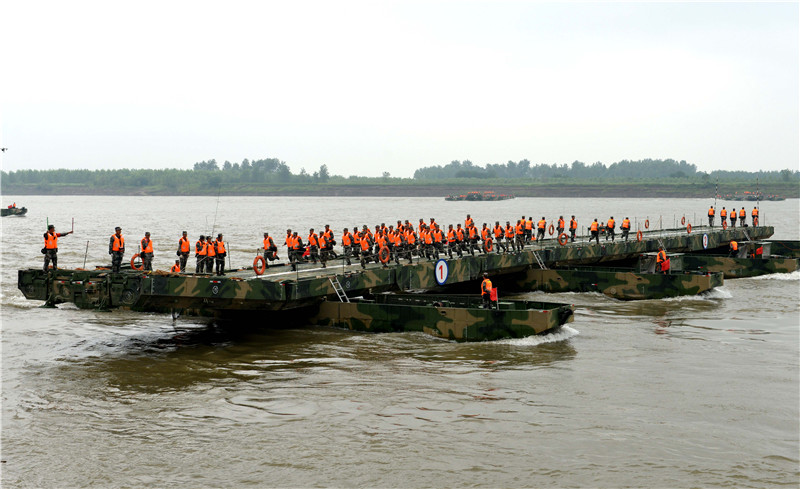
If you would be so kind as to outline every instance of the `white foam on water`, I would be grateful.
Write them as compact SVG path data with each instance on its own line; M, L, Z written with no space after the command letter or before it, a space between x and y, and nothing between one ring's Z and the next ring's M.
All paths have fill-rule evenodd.
M535 346L542 344L563 341L580 334L579 331L566 325L564 325L558 332L545 335L536 335L523 338L505 339L497 340L496 343L517 346L522 346L526 347Z
M701 301L733 298L733 295L723 286L717 287L697 295L687 295L665 298L660 300L671 302L696 301Z
M771 280L792 281L796 281L800 280L800 269L790 273L777 273L753 277L752 280Z

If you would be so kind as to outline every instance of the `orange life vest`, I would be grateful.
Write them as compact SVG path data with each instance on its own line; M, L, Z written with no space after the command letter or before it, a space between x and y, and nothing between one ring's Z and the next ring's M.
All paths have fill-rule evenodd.
M730 244L731 249L734 251L738 251L738 242L734 241L731 241Z
M456 240L456 235L454 230L452 229L450 229L448 230L447 239L449 243L454 243Z
M744 208L741 208L739 212L739 217L741 218L745 218L746 216L746 212Z
M533 227L533 221L529 219L524 221L526 230L531 231Z
M213 257L216 255L216 251L214 242L210 241L206 241L206 248L207 256L209 257Z
M572 219L571 218L570 225L570 230L577 229L578 225L576 220Z
M715 209L712 207L710 207L708 211L708 216L714 216L715 214Z
M196 253L196 255L202 256L206 256L207 254L207 244L204 240L202 242L198 240L195 245Z
M115 234L111 236L113 240L112 251L116 252L121 251L124 247L124 237L120 236L119 237Z
M273 247L274 247L274 242L271 237L268 237L263 239L263 246L264 250L268 250Z
M182 253L188 253L190 250L190 243L188 239L183 237L182 236L179 240L179 251Z
M754 217L758 217L759 213L758 209L756 208L755 207L752 211L751 215Z
M621 227L623 229L630 229L630 222L627 218L623 220Z
M599 222L595 221L593 222L592 222L590 230L593 231L598 231L598 223Z
M564 229L565 225L565 221L564 220L560 218L558 221L558 226L556 226L560 229Z
M720 213L721 218L723 218L723 219L727 217L727 211L726 209L722 209Z
M538 229L543 230L546 228L546 220L542 219L538 221Z
M153 247L152 240L150 239L143 238L141 241L141 252L144 253L153 253Z
M505 235L507 239L513 238L515 234L514 228L510 225L510 224L506 226L505 231Z
M611 229L614 229L615 227L615 220L613 219L609 219L607 223L607 227Z
M500 239L501 238L503 234L503 230L501 226L497 225L494 228L494 234L496 239Z
M314 233L313 233L308 236L308 242L309 246L318 246L318 242L317 235Z
M481 286L481 293L482 295L486 295L490 294L492 287L492 282L487 278L486 278L482 281Z
M224 241L218 240L217 239L216 244L217 250L216 250L218 254L225 253L226 251L224 243ZM271 238L269 238L270 240L271 242Z
M352 238L349 232L342 234L342 245L345 246L351 246L352 242Z
M58 237L57 233L53 233L47 232L45 236L44 244L46 249L56 249L57 247L57 241Z
M170 272L180 272L180 266L178 264L174 264L171 268Z
M662 250L658 252L656 260L657 263L661 263L665 261L666 261L666 252L663 250Z

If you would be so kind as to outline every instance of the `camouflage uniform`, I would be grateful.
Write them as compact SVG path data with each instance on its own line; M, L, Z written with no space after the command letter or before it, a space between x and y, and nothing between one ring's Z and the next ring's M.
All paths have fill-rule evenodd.
M117 251L113 250L115 241L116 234L113 234L110 238L109 245L109 249L108 253L112 256L112 272L119 273L125 250L124 245L124 238L119 234L120 246ZM120 228L116 228L116 230L121 230Z

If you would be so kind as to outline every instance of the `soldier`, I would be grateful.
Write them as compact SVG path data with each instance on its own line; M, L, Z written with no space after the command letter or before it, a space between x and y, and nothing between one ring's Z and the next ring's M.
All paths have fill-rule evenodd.
M745 226L746 224L746 219L747 215L746 211L744 207L741 207L739 213L739 222L740 226Z
M109 243L109 248L108 252L112 257L112 273L119 273L125 249L124 237L121 234L121 227L115 227L115 234L111 235Z
M303 245L302 240L297 234L297 232L293 232L291 238L291 245L292 247L289 255L292 268L292 271L296 271L297 263L301 260L304 253L305 249Z
M342 240L343 254L345 258L347 265L351 265L351 259L353 240L353 236L349 232L349 228L343 228Z
M205 271L209 274L213 274L214 270L214 266L216 254L216 249L214 241L212 240L212 236L209 235L206 240L206 250Z
M630 229L630 221L628 217L626 216L622 222L621 227L622 234L622 238L626 241L628 241L628 237Z
M612 242L615 240L615 221L612 215L608 221L607 220L606 233L606 241L608 241L610 235Z
M570 238L571 242L574 242L578 225L574 215L571 216L570 225Z
M267 232L265 232L263 242L263 256L265 265L265 269L269 267L268 263L277 259L277 247L272 239Z
M532 233L533 225L532 216L529 216L526 220L523 215L523 220L525 224L525 233L524 238L525 244L530 244L532 240Z
M525 243L525 225L526 221L523 219L517 221L515 228L515 240L517 248L520 252L524 249Z
M205 241L205 236L200 235L198 240L195 245L196 268L195 273L202 273L205 269L205 263L207 256L207 244Z
M599 224L596 218L595 218L590 227L590 237L589 242L590 240L590 243L593 238L599 246Z
M449 223L446 237L447 243L447 252L450 258L453 259L453 250L456 249L458 256L461 257L462 253L460 247L457 243L457 239L455 230L453 229L453 225Z
M62 233L56 233L54 225L48 225L47 232L43 234L44 240L44 247L41 252L44 253L44 271L47 272L51 260L54 268L57 269L57 258L58 248L57 241L58 237L62 237L72 233L73 231L61 234Z
M146 232L144 238L141 240L140 245L141 252L139 254L142 261L142 269L148 271L152 271L153 248L153 244L150 236L150 232Z
M510 221L506 221L505 235L506 251L516 252L515 243L515 229L511 226Z
M217 235L215 254L216 260L216 275L225 275L224 270L225 260L227 253L225 245L223 240L223 236L221 233Z
M720 215L721 225L724 226L727 220L727 211L725 207L723 205L723 209L720 211Z
M500 254L501 250L505 252L506 248L503 242L503 238L504 234L503 229L497 220L493 229L495 245L496 245L496 253Z
M556 228L557 234L557 236L559 236L564 232L565 226L565 221L563 217L564 216L559 216L558 223Z
M319 246L318 237L313 228L311 228L309 232L308 240L308 244L310 257L315 265L319 256L318 252Z
M183 231L182 236L179 240L178 245L177 256L179 256L180 264L180 271L185 273L186 263L187 263L190 251L190 243L187 236L187 231Z
M751 213L752 220L752 224L753 226L757 226L758 224L758 220L759 212L758 208L754 206L754 207Z
M735 258L738 253L738 242L734 240L731 240L729 244L729 252L728 256L729 256L733 255Z
M323 248L330 258L337 258L337 255L333 247L336 243L335 236L333 232L328 224L326 224L324 232L320 235L325 238L326 244L327 245Z
M666 252L663 247L659 247L659 250L657 254L656 259L657 271L661 271L662 274L667 275L669 270L669 262L667 258Z
M181 266L181 261L180 259L176 259L174 265L172 266L170 271L173 273L178 273L183 271L182 267ZM185 260L183 263L185 267Z
M537 240L539 240L544 239L547 222L544 216L542 216L542 218L538 221L537 230Z
M713 228L715 216L715 210L714 206L710 206L709 210L708 211L708 217L709 227Z
M483 276L483 280L481 284L481 295L483 302L483 308L491 308L491 300L492 282L488 277L488 273L484 272Z

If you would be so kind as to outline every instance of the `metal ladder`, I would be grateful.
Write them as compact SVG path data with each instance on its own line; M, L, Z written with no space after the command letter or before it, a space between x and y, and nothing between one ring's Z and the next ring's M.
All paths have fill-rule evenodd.
M665 250L667 249L662 240L659 236L657 239L659 246Z
M533 255L535 258L540 268L544 270L548 268L546 266L543 262L538 253L534 250L532 250Z
M748 241L753 241L749 234L747 230L748 229L743 226L739 228L743 231L743 232Z
M333 287L340 301L350 303L349 299L339 281L337 276L335 275L331 277L330 276L329 280Z

